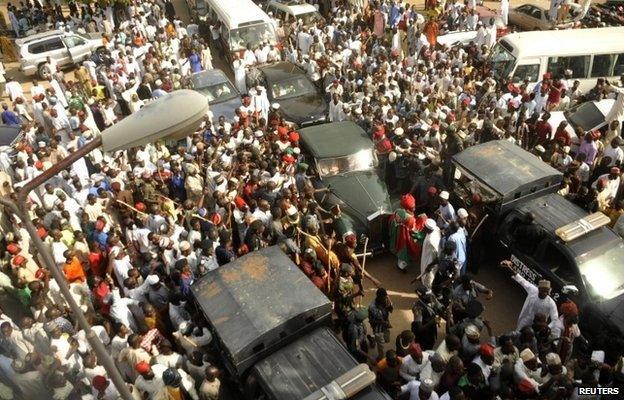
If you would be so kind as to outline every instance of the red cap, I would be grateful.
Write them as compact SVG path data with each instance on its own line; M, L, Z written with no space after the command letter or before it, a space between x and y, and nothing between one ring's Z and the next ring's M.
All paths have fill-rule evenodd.
M136 371L140 374L144 374L148 373L151 369L151 368L150 364L144 361L141 361L137 363L135 367Z
M146 210L146 206L145 204L141 202L137 202L135 205L135 208L140 211L144 211Z
M237 208L242 208L248 205L246 203L245 201L242 197L238 196L236 196L234 200L234 203Z
M39 268L35 273L35 278L38 279L43 279L45 276L45 269L43 268Z
M494 346L488 343L482 343L480 347L480 354L483 356L488 356L493 357L494 355Z
M14 255L20 252L20 247L17 245L13 243L11 243L7 245L7 250L10 254Z
M535 389L532 383L527 379L522 379L518 384L518 391L523 394L526 395L530 395L534 393Z
M222 218L220 214L215 212L211 215L210 219L213 224L218 225L222 222Z
M282 156L282 161L288 164L292 164L296 161L294 157L293 156L289 154L286 154Z
M291 142L297 142L300 140L300 136L298 132L294 131L291 131L288 135L290 143Z
M37 232L40 238L43 239L47 236L47 231L42 227L41 227L37 229Z
M107 380L104 376L100 375L98 375L93 378L92 383L93 386L96 390L101 391L105 389L107 385Z
M14 257L13 256L12 263L15 267L16 266L23 264L26 260L24 256L20 255L18 255Z
M287 127L283 126L279 126L277 129L277 133L281 138L284 135L286 135L287 137L289 129Z
M401 197L400 202L401 207L409 211L413 211L415 208L416 203L415 199L411 194L407 193Z
M42 161L39 160L34 163L35 168L39 170L43 169L43 165Z
M408 350L409 354L413 357L417 357L418 358L422 356L422 351L421 346L417 343L413 343L409 346Z

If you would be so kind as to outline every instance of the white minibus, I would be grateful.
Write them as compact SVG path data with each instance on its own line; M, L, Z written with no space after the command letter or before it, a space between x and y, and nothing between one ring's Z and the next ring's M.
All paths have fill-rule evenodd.
M511 78L514 83L530 82L532 87L541 80L543 75L548 71L552 76L563 78L566 70L572 74L567 77L569 87L576 80L580 80L580 90L585 92L594 87L598 78L605 78L612 81L624 74L624 27L608 27L604 28L520 32L503 36L493 48L489 58L488 65L496 78L501 79Z
M247 45L251 45L252 49L265 42L275 45L277 45L277 38L274 24L267 14L251 0L207 0L206 2L208 13L207 18L211 26L219 26L219 33L221 44L224 50L225 55L231 64L234 54L243 55Z

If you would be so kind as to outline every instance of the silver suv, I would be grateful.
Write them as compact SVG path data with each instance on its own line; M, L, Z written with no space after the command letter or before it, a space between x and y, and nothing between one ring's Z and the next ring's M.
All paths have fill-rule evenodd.
M80 34L58 30L33 35L28 37L16 40L15 42L19 49L20 59L20 69L24 74L28 76L37 74L42 79L47 79L55 71L50 71L45 64L47 56L55 60L60 67L64 67L74 65L81 62L95 51L105 47L100 34Z

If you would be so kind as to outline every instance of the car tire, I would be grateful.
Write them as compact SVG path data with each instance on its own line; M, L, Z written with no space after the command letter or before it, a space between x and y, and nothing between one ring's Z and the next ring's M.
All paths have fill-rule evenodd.
M52 74L52 72L48 66L44 63L43 63L38 66L38 70L37 70L39 78L43 80L47 81L48 79Z

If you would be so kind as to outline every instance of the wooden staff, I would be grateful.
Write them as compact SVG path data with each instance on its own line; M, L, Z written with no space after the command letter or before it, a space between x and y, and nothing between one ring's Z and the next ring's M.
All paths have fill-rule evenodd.
M129 208L137 213L148 216L148 214L139 210L132 206L120 200L116 199L116 203L117 202Z
M367 274L366 273L365 268L366 262L366 258L367 248L369 240L368 236L367 235L364 239L364 254L361 266L362 274L363 275ZM358 300L358 307L361 307L362 300L364 295L362 293L362 295ZM364 292L363 280L362 283L362 291Z
M472 241L477 232L481 227L482 225L489 216L489 214L486 214L481 220L473 232L470 237L470 241Z
M301 249L300 242L300 229L297 229L296 241L297 249L298 247L299 251L295 252L295 262L299 267L300 263L300 253Z

